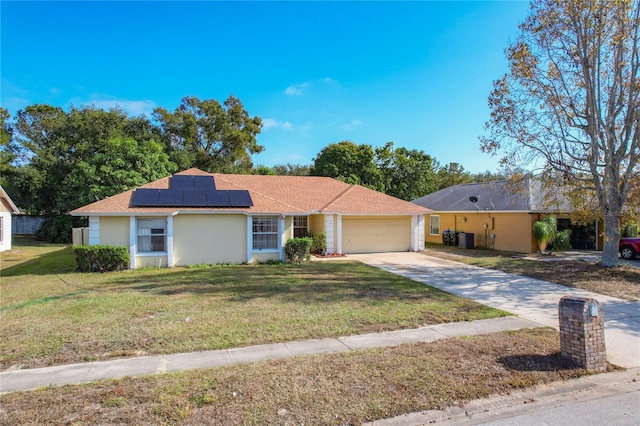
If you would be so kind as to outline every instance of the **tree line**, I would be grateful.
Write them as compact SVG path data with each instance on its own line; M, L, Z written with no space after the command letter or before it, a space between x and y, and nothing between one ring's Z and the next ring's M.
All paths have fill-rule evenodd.
M476 181L502 179L504 175L488 172L474 176L456 162L441 166L434 158L422 151L396 147L391 141L382 147L343 141L330 144L321 150L311 164L281 164L270 167L252 164L252 156L265 150L256 140L263 124L260 117L250 115L237 97L230 96L223 103L213 99L202 100L195 97L185 97L174 111L156 107L151 117L129 115L121 109L104 110L89 106L64 108L43 104L33 104L19 111L12 120L7 110L0 108L0 182L20 208L27 213L46 216L37 238L53 242L68 242L72 226L82 226L82 220L68 216L69 211L185 169L196 167L208 172L226 173L328 176L353 184L360 184L405 200L411 200L451 185Z

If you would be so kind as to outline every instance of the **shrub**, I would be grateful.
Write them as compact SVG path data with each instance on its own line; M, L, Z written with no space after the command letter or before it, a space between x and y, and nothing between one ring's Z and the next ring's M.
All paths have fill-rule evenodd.
M73 247L74 254L76 259L77 269L81 272L103 272L123 270L128 269L129 265L129 255L128 248L123 246L116 246L94 245L92 246L77 246Z
M300 263L304 261L309 259L310 255L310 251L312 244L312 239L307 237L303 238L292 238L287 241L285 245L285 256L288 262L293 263Z
M34 238L39 241L44 241L54 243L58 243L67 244L71 243L73 220L72 216L63 215L62 216L46 217L41 224L39 228L34 234Z
M322 231L321 233L315 234L312 238L311 253L318 254L324 254L327 249L327 241L326 232Z

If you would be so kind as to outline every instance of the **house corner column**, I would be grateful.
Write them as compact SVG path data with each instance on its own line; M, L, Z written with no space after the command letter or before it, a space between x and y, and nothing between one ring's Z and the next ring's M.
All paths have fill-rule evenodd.
M90 216L89 219L89 242L88 240L89 245L100 245L100 217Z
M137 242L136 227L136 220L135 216L130 216L129 233L129 246L130 262L129 266L131 270L136 268L136 246Z
M338 254L342 254L342 215L337 213L336 218L336 253Z
M325 217L325 228L327 247L327 254L335 254L335 229L334 227L335 223L333 214L326 214Z
M167 218L167 267L174 267L173 252L173 216L169 215Z
M249 263L252 261L253 243L252 220L252 216L248 215L247 216L247 237L246 258L246 262Z
M286 241L284 241L285 231L285 217L286 216L282 215L278 218L278 238L280 242L279 247L279 257L280 261L284 261L285 260L284 251L284 247L286 243Z

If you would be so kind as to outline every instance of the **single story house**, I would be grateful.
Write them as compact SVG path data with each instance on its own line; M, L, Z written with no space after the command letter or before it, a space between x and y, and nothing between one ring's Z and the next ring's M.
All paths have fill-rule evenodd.
M412 201L415 204L427 207L434 211L426 217L425 241L432 243L443 243L443 231L472 233L475 247L481 246L499 250L526 253L532 253L538 251L538 245L532 233L533 223L550 213L557 217L559 229L571 228L572 232L572 248L602 250L603 242L603 225L595 222L586 226L575 226L570 223L571 206L567 199L544 188L538 180L526 178L514 183L508 180L456 185L427 195Z
M0 252L4 251L11 250L12 246L12 215L21 213L19 210L2 187L0 185Z
M358 185L352 185L326 177L213 174L193 168L71 211L72 216L87 216L89 221L89 245L115 245L129 247L132 269L148 266L174 266L194 264L239 263L284 259L284 244L289 238L326 232L328 255L371 252L420 250L424 248L424 215L430 213L428 209Z

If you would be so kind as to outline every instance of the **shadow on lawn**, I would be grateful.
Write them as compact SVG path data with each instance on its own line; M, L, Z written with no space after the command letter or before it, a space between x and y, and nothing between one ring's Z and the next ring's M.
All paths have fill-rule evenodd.
M243 302L263 298L278 298L283 301L300 303L325 302L333 302L348 299L365 298L372 301L392 300L417 301L428 299L432 300L445 301L453 297L445 292L392 275L373 270L354 273L352 269L361 268L360 264L353 263L349 265L323 266L310 265L300 266L285 265L265 266L236 266L195 269L186 269L165 275L149 274L123 277L112 280L114 288L121 286L129 290L161 295L191 294L217 296L225 300L236 302Z
M570 370L579 369L581 368L573 361L562 356L560 352L547 355L512 355L499 358L498 361L504 365L507 369L526 372L545 371Z
M76 271L76 266L72 248L70 245L59 249L36 255L30 260L25 261L12 266L2 268L1 276L5 277L9 277L25 275L39 275L62 274ZM3 253L4 258L3 263L11 262L13 256L18 256L10 253ZM17 252L21 247L16 247Z

